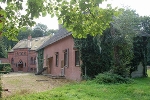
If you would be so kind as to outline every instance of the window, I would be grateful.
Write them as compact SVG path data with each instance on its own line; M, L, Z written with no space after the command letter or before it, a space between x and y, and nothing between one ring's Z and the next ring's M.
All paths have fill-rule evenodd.
M36 57L34 57L33 65L34 64L36 64Z
M14 59L12 58L11 60L11 64L14 64Z
M64 66L67 67L69 66L69 49L66 49L64 52Z
M79 51L75 51L75 66L79 66L80 64Z
M55 53L56 59L56 66L58 66L59 56L58 52Z
M30 62L30 64L33 64L33 57L31 57Z

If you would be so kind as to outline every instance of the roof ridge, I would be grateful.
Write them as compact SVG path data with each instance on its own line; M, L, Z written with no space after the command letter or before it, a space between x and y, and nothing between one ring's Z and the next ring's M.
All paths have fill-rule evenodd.
M42 45L37 49L37 51L45 47L58 41L72 34L73 33L69 32L64 28L60 28L55 34L55 35L50 38Z

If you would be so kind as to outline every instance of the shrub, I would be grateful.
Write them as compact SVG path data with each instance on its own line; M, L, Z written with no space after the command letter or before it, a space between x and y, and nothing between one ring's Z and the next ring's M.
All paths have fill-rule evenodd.
M3 69L4 71L9 72L11 71L11 67L9 66L4 66Z
M11 71L11 67L10 64L6 63L2 63L1 65L0 63L0 71L4 71L9 72Z
M126 77L126 78L123 77L119 75L108 72L104 72L106 73L102 73L98 74L94 80L95 82L100 84L105 83L114 83L112 84L117 83L130 83L133 81L131 79Z

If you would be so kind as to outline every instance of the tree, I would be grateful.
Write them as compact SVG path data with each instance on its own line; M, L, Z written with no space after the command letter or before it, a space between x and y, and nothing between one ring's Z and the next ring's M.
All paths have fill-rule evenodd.
M91 77L89 78L93 78L100 73L102 73L110 70L112 65L111 63L112 61L112 50L113 52L112 47L113 49L111 42L112 42L110 37L111 33L110 35L110 29L108 29L104 31L103 35L92 36L88 35L87 38L84 38L80 39L76 38L74 39L75 43L75 47L79 50L80 54L80 56L82 63L81 67L83 76L85 77L83 78Z
M145 17L141 17L141 30L149 34L150 34L150 17L148 16L143 16Z
M2 2L6 4L6 6L4 10L0 10L1 14L3 15L5 20L3 20L4 25L0 28L3 34L4 35L14 39L17 34L18 30L18 28L22 28L24 26L32 26L36 23L32 19L37 18L42 15L42 16L46 16L47 14L51 14L51 17L56 16L58 17L59 21L59 23L64 25L65 28L73 33L73 36L81 38L82 37L86 37L87 34L94 36L97 34L102 34L102 33L105 29L109 27L109 24L112 20L112 16L116 15L115 10L117 9L112 9L110 5L105 9L99 7L99 4L106 0L103 0L56 0L51 1L45 0L39 0L41 1L33 0L27 0L26 5L28 6L22 6L24 5L23 0L1 0L1 4ZM27 13L22 14L21 12L22 10Z
M46 33L48 31L48 27L46 25L39 23L35 25L34 29L38 29L42 31L44 32L42 33Z
M49 34L53 35L56 34L57 30L51 29L49 29L46 33L46 35L51 35Z
M44 36L44 32L38 28L36 28L32 31L34 32L30 35L34 38L36 37L40 37Z
M4 45L3 39L4 38L0 37L0 58L5 58L6 56L6 51Z
M29 35L33 34L33 30L31 28L27 27L19 31L17 38L18 40L27 39Z
M133 45L133 39L139 31L140 27L139 28L140 22L139 15L135 13L135 11L129 9L123 10L125 9L121 9L122 13L118 17L114 17L114 22L112 24L111 31L112 39L112 43L111 41L113 48L113 64L114 68L112 69L114 73L118 74L125 77L129 75L130 69L131 68L130 63L133 58L133 49L132 51Z

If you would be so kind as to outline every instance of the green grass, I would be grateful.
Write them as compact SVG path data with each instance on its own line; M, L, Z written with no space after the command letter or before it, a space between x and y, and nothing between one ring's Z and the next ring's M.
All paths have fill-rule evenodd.
M129 84L97 84L91 81L84 81L80 83L73 83L62 87L56 88L52 90L44 92L36 93L32 94L20 95L16 95L12 97L4 98L2 99L5 100L150 100L150 77L146 78L139 78L135 79L133 83ZM150 69L148 72L150 76Z

